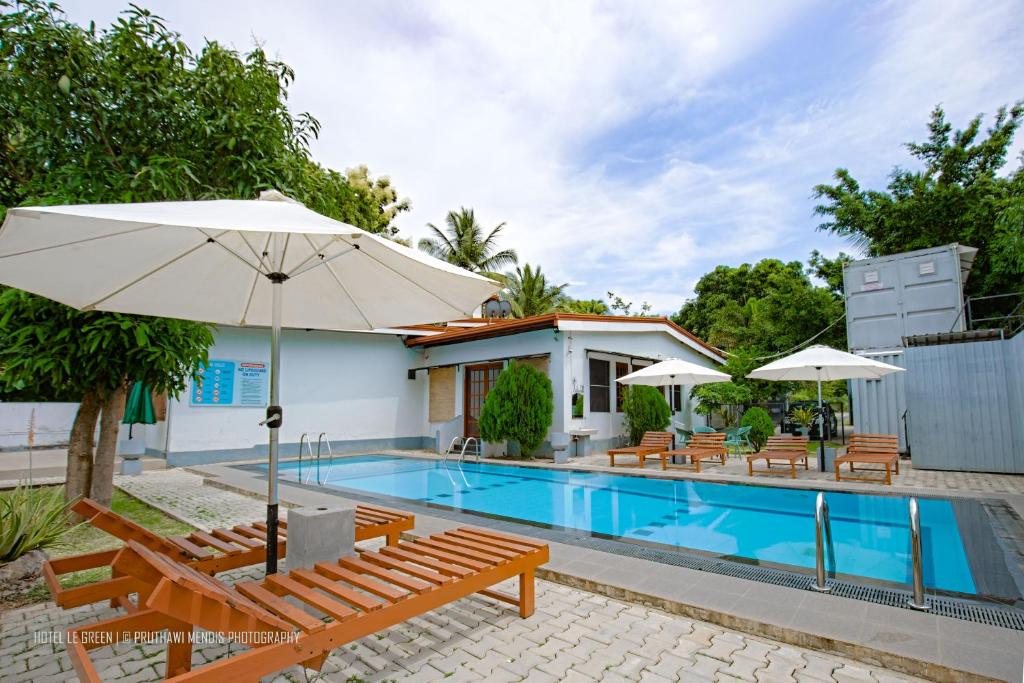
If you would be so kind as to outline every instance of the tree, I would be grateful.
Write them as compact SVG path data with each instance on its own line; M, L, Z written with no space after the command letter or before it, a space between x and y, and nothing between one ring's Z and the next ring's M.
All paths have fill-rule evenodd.
M638 385L626 385L624 389L622 405L624 424L630 444L635 445L639 443L646 431L661 431L667 428L671 419L671 410L662 391L657 387Z
M123 404L123 387L127 379L140 380L156 391L176 394L186 388L188 380L207 358L207 350L213 341L211 329L205 324L169 319L96 312L81 312L53 301L11 288L5 288L0 294L0 368L0 383L8 387L38 391L45 387L68 388L82 400L72 428L69 444L66 496L70 498L93 494L108 503L113 461L113 447L96 455L104 477L93 477L92 449L95 425L104 403L110 406L114 442ZM100 438L112 438L108 430ZM121 406L115 404L120 391Z
M631 316L632 312L633 302L627 301L613 292L608 290L607 295L611 302L610 307L612 311L625 316ZM636 314L640 317L649 317L652 307L647 301L641 302L639 313Z
M541 445L552 423L554 407L552 382L546 374L525 363L513 362L499 374L495 387L486 395L479 419L480 436L484 441L492 443L508 440L518 442L522 455L530 455Z
M469 270L486 274L495 273L500 269L517 263L518 257L514 249L498 250L497 240L506 223L499 224L485 236L482 228L476 220L474 210L463 207L456 211L450 211L446 217L447 233L431 223L426 224L435 236L421 239L418 244L419 248L432 256Z
M308 113L292 114L287 107L287 90L295 75L287 65L269 58L260 47L244 55L210 41L196 54L156 15L133 5L107 30L86 29L68 21L55 5L29 0L13 5L6 3L0 21L0 220L8 206L229 198L254 199L262 189L278 189L326 215L393 238L392 218L407 207L384 177L373 181L363 166L342 174L312 161L308 145L319 133L319 122ZM155 389L180 390L213 339L205 325L114 314L78 312L27 294L4 292L1 385L8 390L41 395L72 392L82 402L70 436L67 494L91 493L93 432L104 403L110 411L106 440L96 456L106 485L106 463L112 461L119 387L129 380L142 379Z
M597 299L581 300L573 299L567 296L563 296L562 300L557 307L560 312L580 314L601 315L608 315L610 311L607 305L603 300Z
M515 272L506 273L501 279L506 286L500 295L511 303L513 317L522 318L549 313L557 309L562 299L564 290L568 287L567 283L556 285L549 285L539 266L534 268L526 264L516 268Z
M1020 208L1024 199L1024 163L1006 173L1006 158L1024 114L1024 101L998 110L992 125L982 133L982 114L973 118L964 129L954 131L940 105L932 111L927 142L905 145L921 167L916 170L894 167L886 190L864 190L845 167L835 170L834 183L815 186L815 197L821 201L814 211L825 219L818 229L844 236L873 256L944 245L955 242L979 248L965 291L976 296L1020 291L1024 266L1024 225Z
M775 424L766 410L760 407L754 406L745 411L741 420L740 427L750 427L749 439L754 446L755 450L759 452L775 432Z
M844 267L855 259L842 251L833 259L828 258L815 249L811 254L808 264L807 274L825 282L833 293L839 296L844 296Z
M765 259L753 265L743 264L739 267L719 266L702 277L695 286L696 298L686 301L673 320L713 345L734 352L743 348L755 356L790 350L832 325L817 341L839 347L845 347L845 326L837 324L844 312L843 298L828 288L813 285L800 261L785 263L776 259Z

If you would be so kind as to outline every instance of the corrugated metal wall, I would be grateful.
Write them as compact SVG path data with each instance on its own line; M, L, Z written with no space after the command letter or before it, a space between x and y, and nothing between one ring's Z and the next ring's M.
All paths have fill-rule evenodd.
M1024 473L1024 398L1021 385L1024 381L1024 334L1010 340L913 347L904 350L905 388L912 459L915 467L925 469L1014 473Z
M880 380L852 380L851 385L851 402L853 410L854 432L866 433L897 434L899 438L899 451L906 452L906 445L902 417L906 409L905 380L908 373L895 373ZM870 355L871 359L905 368L903 351L892 352Z

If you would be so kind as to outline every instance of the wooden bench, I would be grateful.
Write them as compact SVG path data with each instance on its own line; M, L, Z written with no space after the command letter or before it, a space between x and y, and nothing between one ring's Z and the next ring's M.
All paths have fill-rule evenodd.
M610 467L616 467L615 457L626 455L638 457L638 464L629 466L637 466L641 468L645 467L645 460L648 455L656 455L671 448L674 440L673 434L669 432L649 431L644 434L639 446L625 447L608 450L609 462Z
M97 683L101 680L89 652L133 640L141 633L150 637L167 632L166 681L256 681L297 663L318 671L332 650L474 593L515 605L523 619L534 613L534 572L550 558L547 544L483 529L465 527L332 561L231 586L131 540L115 557L114 569L143 586L138 612L68 629L67 650L81 682ZM245 644L218 660L192 668L191 635L197 627ZM496 591L492 586L518 576L518 596ZM295 604L311 607L313 615Z
M197 531L185 536L163 537L89 499L81 499L70 508L84 517L89 524L108 533L124 542L134 541L177 562L186 564L203 573L213 575L221 572L266 562L267 525L261 522L216 529L209 532ZM56 604L64 608L70 608L105 600L131 611L136 609L127 596L137 592L138 584L128 577L122 577L113 572L111 579L71 588L61 586L58 576L87 569L111 566L117 550L111 550L52 559L43 564L43 574ZM383 536L389 546L397 544L401 533L414 527L415 515L380 507L360 504L355 507L355 540L360 542ZM287 521L280 519L278 533L278 557L286 557Z
M748 471L749 475L760 474L776 476L783 476L788 475L795 479L797 475L797 464L802 464L805 470L809 469L807 447L808 441L806 437L774 437L769 437L764 449L760 452L747 455ZM773 461L789 465L788 470L781 469L771 470ZM754 470L754 461L765 460L766 469Z
M728 453L725 443L726 434L722 432L699 432L694 434L688 445L684 448L665 451L660 454L662 470L681 469L692 470L699 473L701 470L702 462L706 460L712 461L717 459L721 465L725 465ZM678 456L683 456L683 464L671 464L671 459ZM689 465L685 462L688 457L690 461Z
M863 481L891 485L893 473L899 474L898 438L894 435L880 434L853 434L847 452L834 460L835 477L837 481ZM857 475L851 474L858 471L865 472L884 473L884 477ZM882 468L866 468L856 469L855 465L882 465ZM841 474L842 464L848 464L850 474Z

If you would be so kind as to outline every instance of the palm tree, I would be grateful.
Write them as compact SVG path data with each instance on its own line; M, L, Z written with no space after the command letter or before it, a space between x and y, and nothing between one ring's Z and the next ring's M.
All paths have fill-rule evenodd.
M497 239L505 223L499 224L484 238L483 230L476 220L473 210L462 207L459 211L450 211L446 217L447 230L443 231L431 223L426 224L435 237L421 239L418 243L419 249L435 257L460 267L487 275L493 274L503 267L517 264L518 258L514 249L497 250Z
M507 273L501 278L505 285L502 297L511 303L513 318L523 318L548 313L556 310L562 300L564 290L569 286L566 282L560 285L549 285L539 266L534 269L528 263L521 267L517 267L515 271Z
M558 308L559 311L569 313L599 315L606 315L610 314L610 309L604 301L599 299L581 300L573 299L569 297L564 297Z

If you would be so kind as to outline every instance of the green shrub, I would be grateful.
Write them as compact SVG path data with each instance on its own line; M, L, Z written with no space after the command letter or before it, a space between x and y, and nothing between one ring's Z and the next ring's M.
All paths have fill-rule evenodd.
M748 409L744 414L741 421L741 427L750 427L749 438L756 451L760 451L767 442L768 438L774 434L775 430L775 425L767 411L762 408L754 406Z
M624 425L631 445L635 445L639 443L646 431L663 431L669 426L671 415L671 410L661 390L655 387L638 385L626 386L622 406L624 417Z
M0 562L9 562L32 550L52 546L74 527L68 526L68 509L70 504L64 502L62 490L58 487L35 489L19 485L15 490L6 495L0 495Z
M496 384L488 394L481 409L479 424L481 436L484 441L492 443L508 440L518 442L522 455L530 455L541 445L552 423L554 407L552 383L546 374L527 364L513 362L499 374Z

